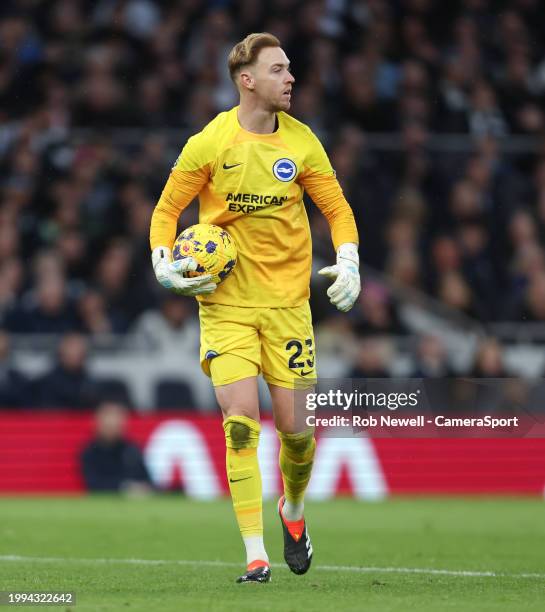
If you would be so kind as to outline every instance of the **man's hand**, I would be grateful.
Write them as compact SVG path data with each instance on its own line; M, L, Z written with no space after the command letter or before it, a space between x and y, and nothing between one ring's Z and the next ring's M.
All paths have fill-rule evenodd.
M154 272L159 283L164 287L171 290L175 293L180 295L191 296L204 295L213 293L217 286L211 279L212 275L202 275L194 277L187 277L186 274L197 269L197 263L193 258L189 257L172 262L171 252L169 248L160 246L155 248L152 253L152 261Z
M332 304L336 306L339 311L346 312L351 309L359 294L361 289L361 285L359 271L359 258L357 245L352 243L346 243L339 246L337 252L337 261L336 265L325 267L317 273L335 281L326 292Z

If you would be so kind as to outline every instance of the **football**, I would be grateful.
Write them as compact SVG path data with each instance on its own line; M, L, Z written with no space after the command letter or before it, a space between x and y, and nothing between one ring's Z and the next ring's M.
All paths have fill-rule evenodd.
M179 235L174 244L173 251L173 259L178 260L187 257L191 257L197 261L198 266L196 272L190 272L189 276L197 276L203 274L211 274L213 282L218 284L225 280L236 266L237 258L236 244L230 234L219 226L201 223L188 227Z

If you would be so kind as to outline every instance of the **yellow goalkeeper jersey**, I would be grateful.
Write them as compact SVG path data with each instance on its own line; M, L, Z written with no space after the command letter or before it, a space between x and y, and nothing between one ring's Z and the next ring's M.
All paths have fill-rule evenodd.
M198 298L203 302L252 307L287 307L299 305L309 298L312 249L309 222L303 202L304 189L329 221L334 247L346 242L358 243L358 235L353 215L321 143L308 127L284 112L277 113L277 130L269 134L252 133L240 127L236 108L221 113L200 132L189 139L175 163L152 217L150 235L151 249L167 245L171 250L176 237L178 217L198 193L199 199L199 222L219 225L230 233L236 242L238 259L235 269L213 294Z

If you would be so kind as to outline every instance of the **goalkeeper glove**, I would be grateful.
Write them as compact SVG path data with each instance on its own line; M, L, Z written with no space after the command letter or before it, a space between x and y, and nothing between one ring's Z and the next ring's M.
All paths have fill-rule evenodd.
M211 294L216 289L217 285L211 281L212 275L202 275L194 277L189 277L185 275L191 271L196 271L198 263L192 257L188 257L172 262L171 251L168 247L159 246L154 249L152 253L152 261L154 272L159 283L164 287L171 290L178 295L193 296Z
M359 271L359 258L357 245L352 243L344 243L337 248L337 264L320 269L318 273L334 281L335 281L326 292L332 304L336 306L339 311L346 312L351 309L359 294L361 289L361 285Z

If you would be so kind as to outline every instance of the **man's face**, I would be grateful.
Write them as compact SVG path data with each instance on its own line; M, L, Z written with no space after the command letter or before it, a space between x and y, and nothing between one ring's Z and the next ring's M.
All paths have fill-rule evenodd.
M123 439L127 424L127 412L125 406L112 402L106 402L99 407L96 416L96 427L98 435L102 440L111 443Z
M64 337L59 347L59 360L67 371L80 371L84 368L87 357L87 342L83 336L73 333Z
M262 103L263 107L272 112L287 111L290 107L292 85L295 80L289 70L289 61L284 51L278 47L268 47L261 50L254 65L242 72L250 77L249 84Z

